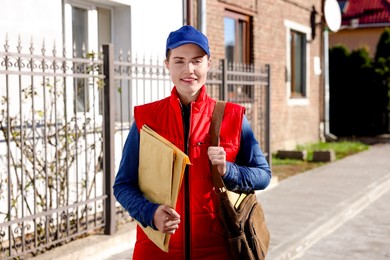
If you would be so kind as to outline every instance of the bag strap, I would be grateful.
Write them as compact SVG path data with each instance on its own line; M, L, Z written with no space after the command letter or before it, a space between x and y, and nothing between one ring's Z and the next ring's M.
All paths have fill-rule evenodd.
M211 143L212 146L219 146L219 138L222 121L226 104L226 101L217 101L213 113L210 127ZM216 190L215 190L217 194L222 193L227 191L220 174L219 174L218 170L218 166L214 165L211 165L212 171L212 180Z

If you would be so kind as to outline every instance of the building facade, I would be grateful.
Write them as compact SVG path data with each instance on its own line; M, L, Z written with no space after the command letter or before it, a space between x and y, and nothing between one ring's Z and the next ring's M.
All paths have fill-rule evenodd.
M206 13L202 13L204 1L187 1L189 5L194 5L187 14L188 21L204 30L209 38L213 60L225 59L229 62L249 64L271 64L271 146L273 151L280 149L293 149L298 144L302 144L319 141L322 134L323 116L322 65L322 33L320 23L321 19L322 1L318 0L305 1L301 0L246 0L242 1L226 0L207 0L207 8ZM316 36L313 40L311 21L313 17L317 20L314 29Z

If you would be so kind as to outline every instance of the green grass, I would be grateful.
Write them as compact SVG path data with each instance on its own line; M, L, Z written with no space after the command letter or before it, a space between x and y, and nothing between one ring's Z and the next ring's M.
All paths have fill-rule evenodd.
M283 159L277 158L274 154L272 160L272 165L289 165L302 163L302 161L301 160L287 159Z
M340 159L353 154L369 149L369 145L364 144L360 142L341 141L339 142L322 142L304 145L299 145L296 149L301 151L306 150L307 152L307 157L306 161L311 162L313 157L313 152L320 150L334 150L335 152L336 160ZM299 164L303 162L299 160L285 159L280 159L273 155L272 162L273 165L288 165Z

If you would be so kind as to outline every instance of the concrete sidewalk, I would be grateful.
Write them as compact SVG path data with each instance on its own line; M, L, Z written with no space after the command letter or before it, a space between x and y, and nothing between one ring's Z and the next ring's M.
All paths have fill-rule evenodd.
M365 260L370 259L390 259L390 144L380 144L372 146L369 150L323 166L284 180L275 187L259 193L258 198L262 203L271 236L271 242L267 258L271 260L288 259L330 259L334 260L343 259ZM132 223L121 227L118 233L113 236L96 236L84 238L61 247L36 258L40 260L53 259L91 259L98 260L103 259L114 260L131 259L135 237L134 224Z
M275 188L259 195L259 199L262 203L264 208L271 235L271 242L267 259L275 260L282 259L366 259L390 259L390 203L389 199L390 183L390 144L373 145L369 150L306 172L283 181ZM371 221L358 221L365 220L374 212L378 212L377 222ZM354 243L346 239L337 239L340 233L352 239ZM365 246L361 248L355 248L364 242ZM369 231L380 233L370 236ZM353 227L357 224L362 228ZM355 219L357 223L352 223Z

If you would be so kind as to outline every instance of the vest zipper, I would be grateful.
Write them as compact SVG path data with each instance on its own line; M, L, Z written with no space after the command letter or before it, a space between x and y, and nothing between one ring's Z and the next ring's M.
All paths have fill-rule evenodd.
M185 256L186 260L190 260L191 258L191 229L190 222L191 224L190 217L190 184L189 180L190 178L189 173L189 169L188 167L188 171L185 177L186 177L185 186L186 184L185 190L185 194L186 208L185 206L186 221L185 226L186 224L185 233ZM189 120L187 138L186 146L185 150L187 155L190 156L189 153L189 145L190 135L191 123L192 107L192 103L190 103L189 112L190 112L189 116Z
M189 168L186 168L186 170L184 178L184 193L185 191L184 198L185 196L184 203L185 217L184 230L185 234L184 241L184 254L185 260L190 260L191 258L191 236L190 231L191 233L190 222L190 200L189 191L190 187L189 180ZM187 133L187 137L186 144L184 148L184 152L189 156L189 134L191 127L191 116L192 104L190 104L189 111L188 125L188 129L186 129L186 123L185 125L186 115L183 106L180 101L180 105L182 110L183 125L184 133L184 138L186 138L186 136L185 131L189 131Z

